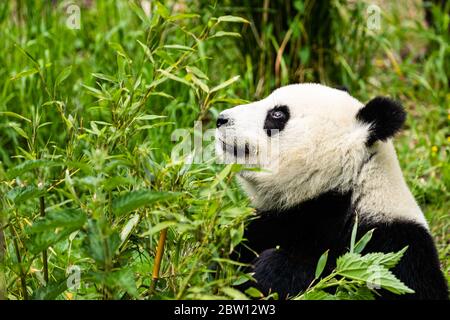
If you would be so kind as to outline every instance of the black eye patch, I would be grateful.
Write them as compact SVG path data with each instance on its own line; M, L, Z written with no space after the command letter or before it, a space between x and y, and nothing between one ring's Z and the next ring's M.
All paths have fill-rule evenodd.
M269 137L273 134L271 130L277 130L282 131L284 128L286 124L289 119L290 115L288 107L284 105L280 105L282 106L277 106L272 109L268 111L265 121L264 125L264 129Z

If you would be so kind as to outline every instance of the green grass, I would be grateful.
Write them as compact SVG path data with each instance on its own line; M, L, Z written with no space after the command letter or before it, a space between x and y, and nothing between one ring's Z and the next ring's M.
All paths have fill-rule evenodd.
M284 13L288 20L277 22L278 11L249 3L192 1L184 5L169 1L153 2L152 14L148 18L137 1L94 1L81 7L81 29L73 30L66 27L67 14L65 4L51 5L49 1L3 1L0 7L0 164L1 261L0 297L11 299L89 299L232 298L241 296L229 287L246 277L229 258L231 251L242 239L244 227L254 212L233 178L239 167L224 167L208 162L192 165L170 159L176 141L170 141L174 129L187 129L194 136L194 121L201 121L203 130L214 127L214 120L220 110L264 96L278 85L302 81L316 81L331 85L346 84L354 96L364 102L377 95L388 95L401 100L409 113L405 130L397 137L395 144L407 182L426 215L438 247L443 269L449 280L450 264L449 212L450 208L449 130L449 4L444 10L434 7L435 26L426 27L420 7L412 7L416 15L406 17L398 7L383 8L380 31L369 31L365 26L365 4L354 6L341 1L330 1L330 24L314 37L307 37L309 25L305 19L315 10L308 1L297 1ZM160 231L167 228L168 232L159 280L155 288L151 287L152 271ZM81 286L76 290L67 288L67 278L74 280L73 265L81 271ZM275 62L283 41L290 32L290 36L276 69ZM228 18L214 19L230 14L247 19Z

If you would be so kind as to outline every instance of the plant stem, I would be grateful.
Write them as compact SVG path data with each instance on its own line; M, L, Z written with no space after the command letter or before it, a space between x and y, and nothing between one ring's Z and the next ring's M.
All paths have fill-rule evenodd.
M42 253L43 268L44 274L44 279L47 285L49 280L48 263L48 258L47 251L45 248ZM45 217L45 204L44 197L40 197L40 213L41 217Z
M22 259L20 253L19 246L17 240L18 236L15 230L11 224L11 228L13 235L13 242L16 255L19 267L20 278L21 282L21 286L24 300L28 300L28 294L26 286L26 279L22 264Z
M5 280L3 267L4 265L4 259L6 248L5 250L4 230L5 227L2 225L0 225L0 300L4 300L6 296L6 284ZM2 220L0 220L1 224Z
M155 289L157 281L159 278L159 274L162 258L164 251L164 247L167 235L167 228L166 228L161 231L160 236L158 243L154 266L153 270L152 279L152 283L150 289L152 291Z

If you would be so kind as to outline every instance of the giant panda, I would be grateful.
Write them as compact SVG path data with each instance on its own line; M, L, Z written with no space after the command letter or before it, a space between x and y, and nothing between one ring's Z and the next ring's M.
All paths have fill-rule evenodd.
M216 152L221 160L249 164L238 176L240 183L256 208L257 218L251 221L245 232L246 241L237 250L239 261L250 264L255 282L250 284L266 294L276 292L283 298L295 296L306 289L313 280L318 258L329 249L328 263L325 272L331 272L337 257L348 251L353 224L358 214L358 237L375 228L372 238L363 252L396 252L408 245L407 250L399 263L392 271L401 281L414 290L415 294L395 295L387 291L382 293L382 299L448 299L447 283L440 269L437 251L424 216L404 180L391 138L401 129L406 117L404 109L398 102L385 97L377 97L364 104L345 91L318 84L307 83L290 85L279 88L262 100L228 109L219 114L216 131ZM270 143L276 140L276 148ZM268 149L278 150L271 153Z

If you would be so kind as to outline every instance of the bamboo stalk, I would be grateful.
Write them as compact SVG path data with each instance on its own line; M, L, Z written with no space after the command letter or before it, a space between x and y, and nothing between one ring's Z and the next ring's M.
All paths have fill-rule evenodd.
M49 280L48 265L48 258L47 251L45 248L42 253L43 268L44 274L44 279L47 285ZM40 213L42 217L45 217L45 204L44 197L40 197Z
M153 269L152 277L151 292L155 289L157 281L158 281L159 277L160 268L163 254L164 252L164 247L167 235L167 228L166 228L161 231L160 236L158 243L154 266Z

